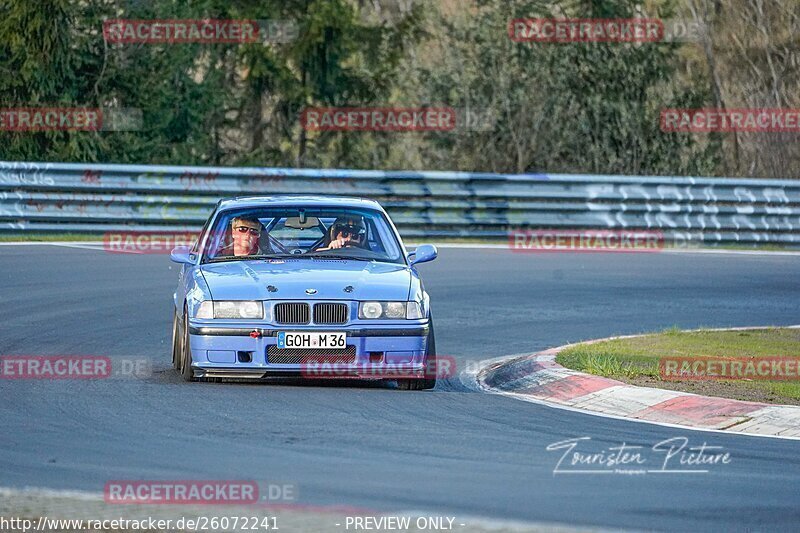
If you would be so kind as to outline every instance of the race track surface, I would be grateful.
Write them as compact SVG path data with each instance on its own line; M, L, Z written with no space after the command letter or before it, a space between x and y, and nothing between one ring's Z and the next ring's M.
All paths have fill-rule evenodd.
M302 504L342 504L384 511L427 510L453 514L593 526L680 530L797 530L800 523L800 442L687 430L586 415L473 391L454 376L432 391L410 392L375 385L349 386L293 384L184 383L170 367L170 302L178 270L165 255L134 255L52 246L1 246L0 251L0 355L99 355L150 358L154 372L148 378L54 381L0 380L0 486L102 491L106 481L124 479L252 479L296 483ZM542 349L584 339L657 330L673 326L681 328L800 324L800 257L686 254L516 254L505 250L441 249L439 259L420 268L433 301L438 353L454 356L462 368L482 359ZM560 453L545 450L550 443L586 435L600 449L622 443L650 447L666 438L686 436L692 445L721 445L733 458L729 464L712 466L706 474L590 475L553 475Z

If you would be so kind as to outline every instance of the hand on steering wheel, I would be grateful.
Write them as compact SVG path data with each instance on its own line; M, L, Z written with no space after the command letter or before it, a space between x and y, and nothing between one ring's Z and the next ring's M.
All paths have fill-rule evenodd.
M316 251L325 251L347 247L352 246L353 243L350 241L345 241L342 237L335 239L326 247L317 249Z
M340 237L332 241L329 246L329 249L336 249L343 248L352 244L350 243L352 242L348 241L347 242L342 238Z

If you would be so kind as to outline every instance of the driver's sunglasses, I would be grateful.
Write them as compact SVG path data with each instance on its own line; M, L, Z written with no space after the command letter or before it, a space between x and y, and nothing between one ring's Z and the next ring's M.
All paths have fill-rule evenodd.
M260 229L247 227L243 226L240 226L235 228L238 232L243 234L249 232L251 235L258 236L260 235L261 231Z
M359 238L364 232L363 228L343 226L343 227L339 226L337 233L344 237Z

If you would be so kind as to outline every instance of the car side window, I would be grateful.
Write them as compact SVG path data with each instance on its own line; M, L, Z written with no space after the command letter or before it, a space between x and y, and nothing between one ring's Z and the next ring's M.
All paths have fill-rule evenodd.
M213 218L216 212L215 208L209 216L201 230L198 234L191 249L191 253L197 254L199 251L200 242L202 241L207 232Z
M374 226L374 222L371 220L367 220L367 240L366 242L368 249L378 252L384 252L383 247L377 238L376 233Z

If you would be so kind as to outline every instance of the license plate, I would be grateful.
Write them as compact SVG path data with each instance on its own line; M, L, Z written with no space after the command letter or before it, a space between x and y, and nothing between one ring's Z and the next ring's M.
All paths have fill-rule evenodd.
M278 332L277 345L278 349L346 349L346 333L342 332L327 332L323 333L315 332L283 332Z

